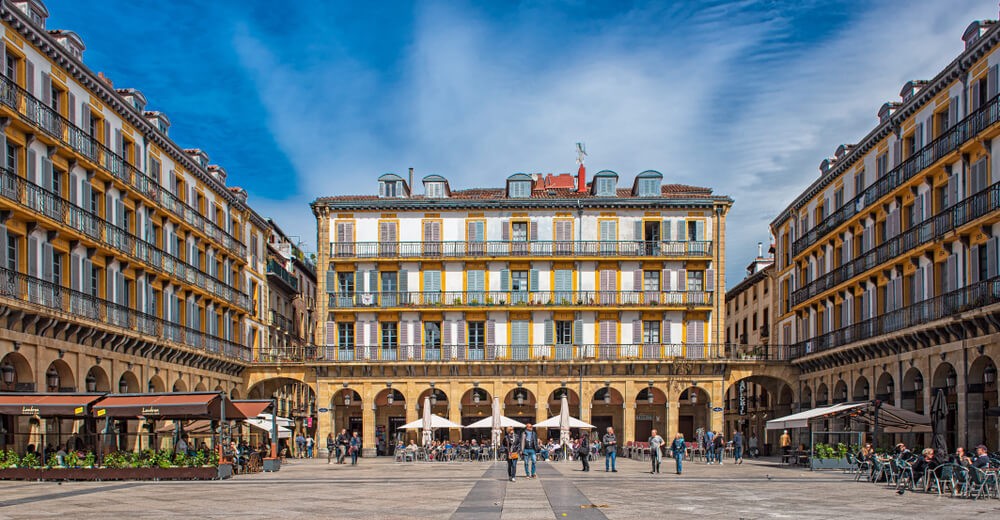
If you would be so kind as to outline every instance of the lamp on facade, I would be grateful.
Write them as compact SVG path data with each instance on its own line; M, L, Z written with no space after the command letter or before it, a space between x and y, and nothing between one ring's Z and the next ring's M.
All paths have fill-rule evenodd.
M54 367L50 367L46 373L46 379L48 388L53 389L58 389L60 381L60 378L58 372Z
M431 406L436 406L438 401L437 391L436 390L432 390L430 397L430 402Z
M119 382L118 389L121 394L127 393L128 388L128 384L125 378L123 377L122 377Z
M96 377L91 373L86 376L85 381L87 391L92 393L96 391L96 382L97 384Z
M983 377L984 383L989 384L993 384L996 380L997 370L994 365L988 365L984 371L984 375Z
M894 392L894 383L891 379L887 382L886 389L887 393L891 396Z
M346 406L350 406L351 404L351 393L353 393L349 391L344 393L344 405Z
M147 385L147 393L151 393L155 392L155 386L152 380L150 380Z
M654 385L653 381L649 381L648 383L647 394L647 401L649 404L653 404L654 402L653 383Z
M478 389L474 389L473 391L472 400L474 404L478 405L480 402L481 398Z
M519 391L516 395L516 398L518 406L523 406L525 400L525 396L523 392Z
M394 402L394 393L391 389L387 396L387 404L391 406Z
M4 384L8 385L12 385L14 382L15 374L15 370L14 366L9 363L4 363L0 368L0 373L2 373L2 380Z
M954 387L956 383L956 375L954 371L950 371L946 377L946 385L949 389Z
M914 381L914 390L918 392L922 390L923 384L923 380L922 376L918 373L915 378Z
M688 391L689 395L689 400L692 405L697 404L697 392L692 389Z

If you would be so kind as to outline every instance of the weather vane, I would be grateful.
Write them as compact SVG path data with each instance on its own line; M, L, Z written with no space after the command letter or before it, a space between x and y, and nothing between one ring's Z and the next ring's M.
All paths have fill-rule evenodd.
M584 143L578 142L576 143L577 153L577 158L576 162L581 165L584 163L584 158L587 154L585 150L585 146Z

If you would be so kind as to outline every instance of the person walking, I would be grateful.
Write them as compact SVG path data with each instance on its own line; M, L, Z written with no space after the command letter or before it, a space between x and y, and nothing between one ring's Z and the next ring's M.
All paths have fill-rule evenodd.
M328 452L327 460L327 464L330 464L335 455L337 448L335 439L332 433L333 432L329 432L326 441L326 448Z
M515 432L513 427L509 426L502 440L502 446L505 450L507 457L507 470L509 481L516 482L517 461L520 455L521 447L520 439Z
M306 442L304 437L301 432L296 434L295 440L296 450L295 454L295 458L303 458L305 451L305 446Z
M704 449L707 464L711 465L714 461L714 441L715 433L709 429L705 434L702 448Z
M342 429L336 440L337 444L337 464L345 464L345 458L348 453L350 445L350 437L348 434L346 429Z
M791 438L787 430L783 430L783 432L779 439L779 445L782 451L783 459L787 459L789 455L791 448Z
M590 468L589 461L591 448L588 434L584 431L581 435L577 449L577 454L582 463L582 472L589 472Z
M608 427L602 441L605 451L605 455L606 471L617 472L616 466L617 444L617 439L614 433L613 427Z
M675 460L676 466L676 474L680 475L682 472L682 462L686 452L686 446L683 435L682 433L677 433L670 446L670 449Z
M311 434L306 439L306 457L310 459L313 458L315 444L315 440Z
M521 436L521 452L523 456L526 478L532 479L536 478L536 454L540 448L537 436L537 432L535 432L531 423L527 423L524 431ZM530 462L530 470L529 467L529 460Z
M651 470L651 474L656 474L660 473L660 466L662 459L661 449L665 443L664 439L658 435L657 429L652 429L650 437L648 441L652 466Z
M743 443L744 441L743 436L740 430L737 430L734 435L732 440L734 449L734 463L738 464L742 464L743 460Z
M723 458L725 450L725 441L723 436L721 432L716 432L716 433L713 439L713 445L714 457L718 465L722 465Z
M351 465L357 465L359 453L361 449L362 442L357 432L353 432L352 438L351 436L350 440L349 451L351 458Z
M756 459L759 455L758 439L755 432L752 432L748 441L748 454L752 459Z

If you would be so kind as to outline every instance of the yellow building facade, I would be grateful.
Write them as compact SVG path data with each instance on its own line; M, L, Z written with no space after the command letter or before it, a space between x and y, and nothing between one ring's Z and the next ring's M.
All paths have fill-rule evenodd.
M856 144L840 145L832 157L821 162L818 179L771 223L776 243L775 279L777 298L772 338L788 348L788 355L801 373L799 390L803 407L876 398L926 415L937 390L943 390L949 405L948 445L972 447L983 441L994 450L998 441L997 418L985 416L985 409L997 405L996 363L1000 354L998 330L998 243L1000 231L1000 185L996 184L1000 155L993 153L993 142L1000 133L998 86L1000 28L992 21L973 21L963 35L964 50L931 80L906 82L898 99L885 103L878 112L878 124ZM930 439L912 438L908 441L926 445Z

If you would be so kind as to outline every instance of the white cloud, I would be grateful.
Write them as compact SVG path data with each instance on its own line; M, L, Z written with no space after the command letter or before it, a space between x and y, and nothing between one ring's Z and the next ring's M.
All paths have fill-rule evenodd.
M950 4L929 1L907 3L905 10L888 4L860 14L846 26L814 47L800 48L783 37L793 21L774 12L756 12L743 5L725 5L690 13L632 10L585 32L562 20L546 25L548 14L537 8L520 12L501 23L439 3L424 7L415 22L412 44L403 50L402 70L385 72L341 53L308 68L298 69L258 41L250 28L237 33L235 43L245 66L256 81L277 141L294 165L300 196L284 201L266 200L266 194L254 194L251 203L311 244L315 239L315 222L306 204L319 196L346 193L373 193L378 174L415 167L419 176L440 172L456 187L497 186L510 172L565 172L574 169L573 142L586 141L591 171L606 168L618 171L625 183L645 168L661 170L668 181L705 185L737 199L728 226L728 281L737 283L757 241L767 241L769 221L818 175L816 165L842 142L859 140L875 124L875 112L883 101L896 98L903 81L932 76L959 52L961 32L972 19L994 15L982 3L962 9Z

